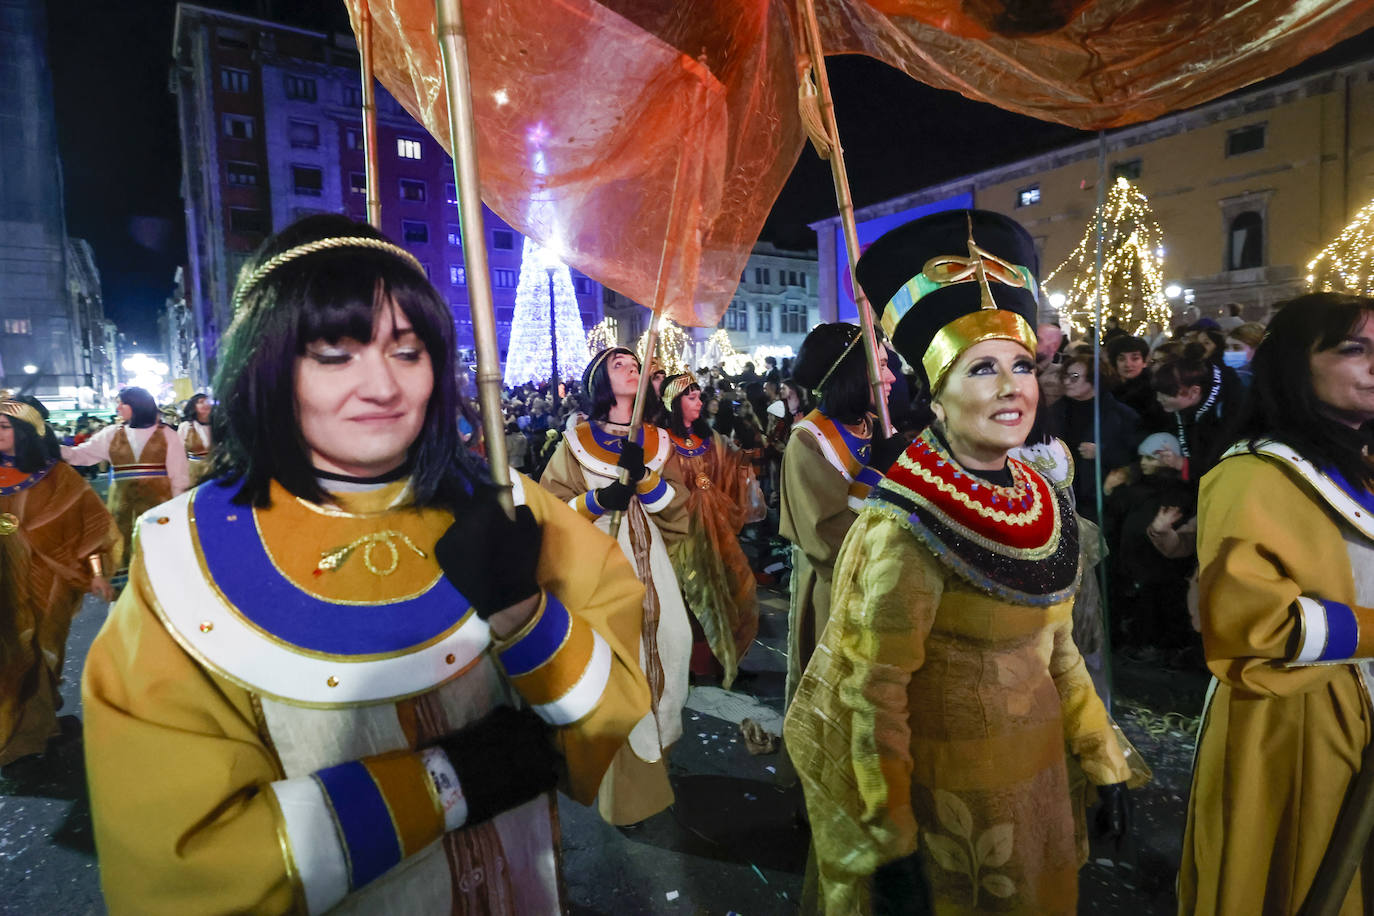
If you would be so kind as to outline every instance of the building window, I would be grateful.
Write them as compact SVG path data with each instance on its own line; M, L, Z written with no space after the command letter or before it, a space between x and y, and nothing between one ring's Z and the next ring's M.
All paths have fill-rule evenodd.
M420 180L404 178L400 180L400 196L402 200L418 202L424 202L427 198L427 191L425 182Z
M492 230L492 248L495 250L502 250L506 251L513 250L514 246L514 233L509 230Z
M757 333L772 333L772 304L767 302L759 302L756 306L756 322L755 329Z
M1226 156L1230 157L1263 149L1266 141L1266 122L1228 131L1226 142Z
M230 208L230 230L237 233L258 234L266 235L270 231L266 213L260 210L243 208Z
M319 125L315 122L295 119L290 119L288 123L288 139L291 147L301 149L315 149L319 147L320 141Z
M769 285L771 282L770 268L761 268L755 267L755 283L762 285Z
M576 294L581 295L589 295L592 291L592 282L588 277L582 276L577 276L573 278L573 284Z
M404 241L408 243L429 243L429 228L427 223L420 221L402 220L402 236Z
M253 118L248 116L225 114L222 123L224 135L229 138L243 140L252 140L255 134Z
M1140 158L1113 163L1111 177L1114 184L1117 178L1124 178L1130 181L1135 181L1140 178L1142 171L1142 162Z
M228 184L233 186L250 187L258 185L259 168L255 163L230 161L226 163Z
M498 288L514 288L517 284L517 275L515 270L506 268L497 268L492 271L493 275L493 285Z
M350 192L359 194L366 195L367 189L366 175L362 172L349 172L349 180Z
M31 324L29 319L19 318L6 318L4 321L4 329L6 334L31 334Z
M465 267L461 266L451 265L449 268L450 283L454 285L466 285L466 276Z
M361 87L353 86L345 86L342 91L343 103L346 107L361 108L363 103Z
M748 327L748 308L745 302L738 300L733 300L730 304L724 317L724 326L726 330L747 331Z
M238 93L248 93L250 76L248 71L225 67L221 69L221 88L227 92Z
M1263 266L1263 219L1259 212L1248 210L1240 213L1230 222L1228 236L1227 270L1239 270L1255 268Z
M397 137L397 157L406 159L419 160L422 158L422 146L420 140L401 137Z
M315 79L294 76L289 74L284 76L284 82L285 94L288 99L315 102L317 98L317 87Z
M461 226L454 224L448 224L447 229L447 244L451 246L461 246L462 242L461 237Z
M782 304L781 311L781 332L785 334L804 334L807 329L807 306L803 303L790 302Z
M345 130L345 145L348 150L361 151L364 147L364 135L361 128L349 128Z
M1017 200L1016 207L1019 208L1034 205L1039 203L1041 199L1039 184L1020 189L1017 193Z
M241 50L250 50L250 45L247 31L243 29L230 27L219 27L216 32L217 43L220 47Z
M445 195L445 199L448 204L456 206L458 203L458 199L456 187L454 183L451 182L446 184Z
M295 194L309 196L321 196L323 188L323 177L321 168L310 166L292 165L293 190Z

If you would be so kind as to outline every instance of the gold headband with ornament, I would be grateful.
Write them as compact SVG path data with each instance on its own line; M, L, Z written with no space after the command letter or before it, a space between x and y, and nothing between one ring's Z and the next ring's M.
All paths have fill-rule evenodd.
M616 346L607 348L601 351L593 358L584 371L584 388L589 389L591 380L599 367L615 355L628 355L635 359L637 365L641 364L639 357L627 348Z
M689 373L678 377L671 379L664 384L661 398L663 403L671 407L673 401L693 386L700 383Z
M30 404L21 401L11 400L0 401L0 412L14 419L19 420L31 426L40 437L45 436L47 428L44 420L40 412Z
M983 249L974 241L970 216L967 256L939 255L928 260L918 274L901 287L884 308L881 323L889 338L893 337L900 322L920 300L938 290L958 284L977 282L980 288L980 308L947 324L936 333L921 360L933 394L938 392L949 370L962 352L977 343L991 339L1008 339L1020 343L1034 354L1037 339L1028 322L1016 312L999 308L992 293L991 283L1028 290L1038 302L1038 288L1033 272L1027 267L1011 263Z
M275 255L246 275L239 278L234 294L232 303L235 316L239 313L248 296L269 274L286 264L298 259L318 252L352 248L361 248L388 253L399 258L414 268L419 275L428 278L420 261L408 251L386 240L359 236L341 236L327 238L302 244Z

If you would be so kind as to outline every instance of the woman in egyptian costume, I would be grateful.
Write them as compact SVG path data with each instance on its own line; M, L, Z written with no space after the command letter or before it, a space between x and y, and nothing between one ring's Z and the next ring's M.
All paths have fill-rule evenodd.
M208 394L198 393L188 400L183 410L182 421L176 430L185 450L189 464L191 485L198 484L208 474L210 451L213 445L211 422L213 403Z
M103 503L84 478L58 458L58 444L39 411L26 402L0 400L0 533L13 561L12 580L5 585L13 600L1 609L5 646L0 647L0 766L44 751L49 740L58 735L59 688L71 623L88 592L109 601L114 595L105 573L118 535Z
M639 383L640 362L632 350L616 347L598 352L584 372L583 391L590 404L589 419L580 423L572 416L563 439L540 478L540 485L608 533L614 512L623 513L618 534L620 546L645 588L643 627L639 644L640 662L650 686L652 713L639 723L611 766L599 795L599 811L610 824L632 825L670 806L674 799L667 772L666 752L682 735L682 711L688 691L688 663L692 645L691 627L666 546L679 542L687 532L686 489L668 483L661 474L673 446L665 431L645 422L632 444L628 438L631 415ZM628 483L619 480L622 468L628 475Z
M694 620L691 674L702 676L720 673L724 687L729 690L738 674L739 664L758 633L759 619L755 580L738 538L744 522L744 494L750 473L747 458L733 452L722 435L708 428L702 418L701 388L690 373L668 377L662 386L662 427L666 428L672 447L663 474L670 484L686 492L687 534L668 548L682 594Z
M984 211L946 211L897 228L876 241L860 260L857 273L898 353L923 369L936 419L892 465L856 518L836 560L830 619L789 708L784 735L805 791L825 912L1075 914L1079 860L1064 756L1071 752L1102 795L1098 824L1111 836L1126 831L1128 766L1072 638L1070 610L1078 576L1078 536L1067 501L1037 472L1006 454L1025 440L1038 403L1034 371L1037 256L1030 235L1007 217Z
M239 278L235 312L214 384L225 417L210 480L141 518L129 585L90 650L83 683L86 759L103 890L111 912L551 913L563 908L555 786L590 804L613 757L650 707L638 663L643 590L618 546L560 500L514 472L514 520L505 513L485 465L465 451L458 433L452 314L415 257L368 227L334 215L307 217L265 242Z

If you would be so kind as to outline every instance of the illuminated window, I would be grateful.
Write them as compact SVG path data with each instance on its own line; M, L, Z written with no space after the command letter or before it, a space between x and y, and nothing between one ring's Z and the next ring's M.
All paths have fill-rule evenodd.
M1017 207L1020 208L1037 204L1041 201L1040 189L1038 184L1019 190L1017 196Z
M515 270L499 268L493 270L493 285L498 288L514 288L517 284L517 275Z
M397 153L398 157L407 159L418 160L422 159L422 146L420 141L416 139L397 137Z
M230 68L221 68L221 88L228 92L237 93L248 93L250 84L250 75L248 71Z
M230 161L226 163L227 180L230 185L244 187L257 186L259 179L259 168L256 163Z

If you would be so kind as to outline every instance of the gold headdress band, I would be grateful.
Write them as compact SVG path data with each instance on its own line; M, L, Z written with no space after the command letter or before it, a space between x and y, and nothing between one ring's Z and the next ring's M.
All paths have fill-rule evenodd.
M857 332L838 357L814 387L813 390L819 393L831 376L859 342L863 335L863 329L858 327Z
M19 420L31 426L40 437L46 434L46 424L38 410L31 405L21 401L11 400L0 401L0 412L15 419Z
M688 373L664 383L661 400L671 409L672 401L688 390L691 386L699 384L692 374Z
M239 278L233 298L233 310L237 315L250 292L272 272L285 264L305 256L323 251L351 248L366 248L391 254L406 262L427 279L423 266L415 256L403 248L385 240L358 236L342 236L327 238L307 243L291 248L272 257L247 275Z

